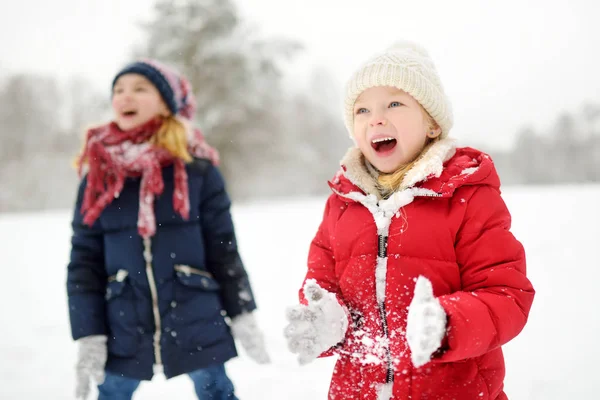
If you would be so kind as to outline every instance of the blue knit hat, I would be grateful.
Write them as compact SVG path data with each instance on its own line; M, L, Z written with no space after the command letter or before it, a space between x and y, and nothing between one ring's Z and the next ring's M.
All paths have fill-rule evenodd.
M175 70L154 60L144 59L132 63L124 67L114 78L112 84L113 89L118 79L123 75L132 73L142 75L147 79L156 87L165 103L173 115L180 115L188 119L192 119L195 111L195 99L189 82Z

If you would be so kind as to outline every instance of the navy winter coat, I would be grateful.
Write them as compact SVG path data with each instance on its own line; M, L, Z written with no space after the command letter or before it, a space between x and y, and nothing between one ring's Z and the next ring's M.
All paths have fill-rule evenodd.
M164 191L155 201L157 234L145 242L137 232L140 178L128 178L122 192L102 213L92 227L83 224L80 209L86 182L85 177L81 182L73 219L72 249L68 269L67 288L72 335L75 340L90 335L106 335L108 339L107 371L132 378L149 380L153 377L153 364L162 364L165 375L169 378L214 364L224 362L237 355L233 339L225 319L256 308L248 277L238 253L234 229L230 213L230 201L220 172L207 160L197 159L187 165L190 202L190 219L184 221L173 208L172 199L174 186L173 167L163 167Z

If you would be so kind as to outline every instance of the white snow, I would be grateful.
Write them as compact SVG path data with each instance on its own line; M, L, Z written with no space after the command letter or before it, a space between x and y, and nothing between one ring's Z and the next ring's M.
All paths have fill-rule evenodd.
M479 167L473 167L471 168L467 168L462 171L460 175L471 175L477 171Z
M361 351L359 352L347 354L353 358L358 363L362 365L379 365L388 362L387 350L389 347L389 342L388 338L382 335L380 331L373 332L364 328L350 333L349 342L350 343L356 342L361 344Z
M524 243L528 261L528 272L537 292L528 324L520 335L505 347L507 369L506 392L511 400L593 399L600 393L600 382L597 378L600 353L597 336L600 329L599 301L597 296L600 271L597 248L600 235L600 186L504 188L504 196L513 216L513 232ZM75 383L74 367L77 348L70 338L65 290L65 275L69 249L70 211L0 216L0 252L2 259L0 354L0 398L27 400L73 398ZM238 206L233 210L242 257L247 266L259 306L258 321L265 333L273 364L265 366L254 364L240 348L241 356L227 364L241 400L285 398L291 400L326 399L334 358L319 359L301 368L287 348L283 333L286 307L297 303L297 294L305 273L308 247L318 226L326 198L319 198ZM142 384L134 400L155 400L167 398L190 400L195 399L191 382L185 376L166 381L161 376Z

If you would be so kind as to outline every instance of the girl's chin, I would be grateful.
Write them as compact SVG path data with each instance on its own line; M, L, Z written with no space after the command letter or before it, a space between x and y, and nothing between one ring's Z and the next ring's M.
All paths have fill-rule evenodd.
M379 157L370 155L367 159L379 172L389 174L387 173L392 173L396 171L402 167L402 166L408 164L403 162L403 160L399 159L392 159L388 157Z
M401 167L402 164L399 163L395 164L376 162L379 160L369 160L370 164L374 166L379 172L387 174L390 173L394 172Z
M385 174L389 174L394 172L401 168L401 164L397 165L399 166L393 167L386 167L378 168L376 165L376 167L378 171Z
M130 121L117 120L115 121L118 127L122 130L128 130L134 127L135 127L136 124L134 122Z
M121 130L125 131L134 129L148 122L149 120L140 122L138 119L134 120L122 120L120 119L115 121L117 125Z

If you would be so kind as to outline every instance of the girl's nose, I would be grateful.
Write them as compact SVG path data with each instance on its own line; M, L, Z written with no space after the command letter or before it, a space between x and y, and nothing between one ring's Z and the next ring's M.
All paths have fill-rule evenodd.
M380 116L376 116L374 115L370 122L370 124L372 127L379 126L386 126L387 122L387 121L384 117Z

